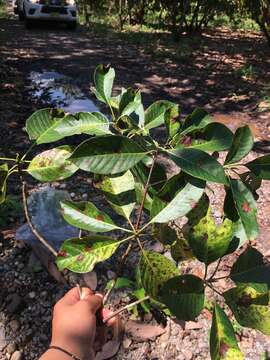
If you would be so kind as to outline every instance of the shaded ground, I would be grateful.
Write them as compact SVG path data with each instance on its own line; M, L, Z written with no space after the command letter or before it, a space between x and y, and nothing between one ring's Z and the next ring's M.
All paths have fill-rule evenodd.
M247 123L251 124L257 140L270 139L269 133L270 119L268 112L259 113L258 104L263 95L264 88L270 78L270 50L266 48L262 37L255 33L247 34L225 30L210 32L203 37L192 42L188 39L182 39L178 45L173 44L168 34L159 34L139 33L132 36L126 34L118 35L106 27L98 32L81 28L76 33L57 26L42 26L28 32L16 18L0 19L0 64L1 94L0 153L8 156L25 150L29 142L23 128L25 120L40 104L32 101L27 90L29 83L28 76L31 71L54 70L75 78L84 91L88 91L90 76L98 63L111 63L117 71L116 87L135 85L141 87L146 104L161 98L174 100L182 106L184 114L190 111L197 106L206 106L217 119L233 127ZM34 273L29 260L29 249L21 249L14 241L14 222L17 227L23 218L11 213L0 237L0 272L1 276L0 299L0 336L1 324L5 324L7 335L7 344L16 343L27 359L35 359L48 346L52 304L61 296L64 290L44 271ZM162 336L155 341L140 341L127 337L117 359L180 359L205 359L209 358L207 341L210 324L209 311L205 310L199 319L199 325L191 324L180 325L170 322ZM266 350L270 351L270 340L254 331L237 329L241 348L245 351L246 359L259 360ZM259 220L262 230L259 242L269 254L270 201L269 186L264 185L260 191ZM66 186L79 200L84 193L89 194L89 184L82 185L70 180ZM126 293L117 293L112 300L113 307L129 301ZM16 294L20 296L18 308L7 308ZM111 264L106 264L101 279L101 286L109 279L107 271ZM10 185L15 194L20 192L12 182ZM6 359L6 347L0 355L0 359ZM212 199L217 206L219 194ZM130 268L134 267L134 259L131 259ZM59 188L60 183L52 185ZM246 71L250 65L252 70ZM226 258L225 263L231 260Z

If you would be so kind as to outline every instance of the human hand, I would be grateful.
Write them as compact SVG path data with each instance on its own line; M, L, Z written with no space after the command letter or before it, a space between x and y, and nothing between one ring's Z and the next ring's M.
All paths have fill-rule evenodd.
M94 359L94 354L93 347L96 334L96 313L101 310L103 298L101 294L94 294L89 288L83 288L81 299L77 288L73 288L61 299L55 305L53 313L52 330L52 338L51 345L60 347L75 355L81 359ZM102 318L102 311L100 315Z

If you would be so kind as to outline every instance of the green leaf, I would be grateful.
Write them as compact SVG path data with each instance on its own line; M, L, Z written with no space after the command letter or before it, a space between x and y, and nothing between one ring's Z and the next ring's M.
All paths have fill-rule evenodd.
M248 247L237 259L233 266L232 265L230 276L233 281L237 283L257 283L266 284L270 290L270 264L266 263L263 256L259 251L252 247Z
M209 208L209 204L210 204L209 198L206 193L204 193L197 204L196 205L188 214L187 216L188 220L188 225L193 226L194 226L199 223L200 220L206 216Z
M62 214L65 220L70 224L81 229L94 232L105 232L114 230L119 229L129 231L117 226L108 215L96 208L96 206L90 202L80 202L76 203L69 201L61 201Z
M198 130L203 128L212 122L212 118L207 111L202 108L197 108L191 114L187 116L184 122L181 133L181 137L195 130Z
M51 182L64 179L69 177L75 173L79 168L68 159L72 153L72 149L68 146L61 146L43 152L34 157L27 168L27 172L33 176L36 179L43 182Z
M114 287L114 289L131 288L131 289L134 288L135 284L135 283L127 278L123 277L118 277L116 280ZM105 290L108 290L112 288L114 283L114 280L110 280L106 285Z
M193 183L187 183L183 189L174 197L174 199L167 204L163 202L156 196L152 204L151 213L151 223L165 223L178 218L186 215L194 207L201 197L204 191L205 183L194 179Z
M194 141L191 133L190 138L188 145L189 148L198 149L208 152L227 150L232 144L233 134L229 128L222 124L213 122L209 124L197 134L197 132L194 133L195 138ZM186 141L187 137L183 137L180 141L180 143L178 146L184 146Z
M256 214L257 214L256 203L251 192L249 190L243 183L242 181L234 179L230 179L231 189L231 193L233 198L234 204L248 239L251 240L255 239L258 235L259 231L258 226Z
M168 139L173 139L179 132L181 128L181 121L179 117L178 118L178 113L176 114L172 114L170 109L167 109L164 115L165 123L167 134Z
M267 285L250 283L248 284L242 284L229 290L223 294L227 303L230 307L236 319L240 325L251 328L256 329L260 331L266 335L270 335L270 316L269 297L269 293Z
M0 165L0 204L1 204L5 201L6 195L6 185L8 174L8 166L5 162L5 164Z
M189 275L176 276L168 280L162 287L160 292L161 296L161 301L168 307L172 314L176 316L180 320L193 320L199 315L202 310L204 306L204 286L203 282L200 278L193 275L187 274Z
M213 314L211 330L210 335L210 351L212 360L245 360L239 348L232 324L223 310L216 303Z
M77 165L80 169L98 174L103 174L108 175L123 172L131 168L144 158L147 153L135 142L125 137L113 135L102 136L89 139L80 144L75 150L70 158L71 161Z
M185 172L195 177L206 181L224 184L229 184L227 179L223 168L221 164L208 154L201 150L184 148L185 149L180 149L168 151L172 160Z
M26 121L26 130L31 140L35 140L38 142L39 138L60 119L64 117L65 113L61 110L49 108L45 108L37 111L30 116Z
M228 253L233 236L233 224L231 220L225 219L220 225L216 225L215 221L211 214L210 208L207 215L203 218L195 225L191 228L188 237L188 241L194 255L201 261L208 265Z
M118 214L128 219L129 219L132 212L136 203L135 184L134 178L131 172L127 171L126 173L121 176L113 177L105 177L100 186L101 189L104 193L107 200L112 207L116 212Z
M256 159L244 165L248 168L258 177L261 179L268 180L270 180L270 154L263 156Z
M241 127L236 130L233 140L233 142L225 160L225 164L231 164L235 163L239 161L243 158L250 152L252 148L254 143L253 136L248 126L247 125L242 127Z
M179 191L183 189L186 184L189 177L189 175L188 175L183 172L179 172L179 173L173 176L167 180L157 194L159 198L167 202L171 201L176 195Z
M37 140L37 144L50 143L64 138L68 136L79 135L79 134L98 135L110 134L109 125L109 120L102 114L98 112L80 112L74 115L69 114L63 118L57 121L39 136Z
M74 238L64 241L57 256L56 263L60 271L67 269L74 272L79 273L86 273L92 271L94 267L97 263L101 262L111 257L116 250L123 241L118 241L110 237L97 235L81 238Z
M153 128L157 127L161 125L165 122L165 113L168 118L168 116L172 118L178 115L178 105L175 104L169 101L163 100L159 100L161 101L157 101L149 106L145 112L145 129L149 130ZM170 116L168 113L168 109L170 112Z
M142 256L141 256L138 269L140 281L147 294L151 296L154 300L159 300L159 292L163 284L169 279L179 274L178 270L171 260L160 254L152 251L144 251Z
M138 126L142 127L144 124L145 119L144 110L142 103L141 95L140 91L129 88L122 94L119 105L119 112L121 117L125 116L129 116L134 123Z
M94 92L97 98L101 101L107 104L108 104L110 99L112 95L112 91L114 79L115 77L115 73L114 69L108 66L108 67L105 66L100 64L96 67L94 75L94 79L95 89L93 89Z

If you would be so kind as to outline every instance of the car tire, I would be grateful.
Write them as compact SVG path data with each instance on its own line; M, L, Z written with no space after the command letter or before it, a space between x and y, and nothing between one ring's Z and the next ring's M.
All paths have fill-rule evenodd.
M76 30L77 26L77 22L73 21L75 22L71 22L67 24L68 29L74 31Z

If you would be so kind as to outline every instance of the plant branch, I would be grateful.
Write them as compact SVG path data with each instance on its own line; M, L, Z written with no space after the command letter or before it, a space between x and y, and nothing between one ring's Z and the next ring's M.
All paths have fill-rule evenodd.
M217 272L222 259L223 258L219 258L219 260L218 261L215 269L211 276L209 277L208 281L211 281L212 278L213 280L213 278Z
M17 162L17 159L12 158L0 157L0 160L3 161L8 161Z
M22 186L23 204L25 216L28 224L30 228L33 233L42 244L56 257L57 257L57 252L41 235L33 225L30 218L27 204L26 189L26 184L27 183L23 182Z
M212 284L207 281L205 281L205 284L209 287L220 296L223 297L223 294L221 293L212 286Z
M125 306L114 312L103 320L103 322L104 324L108 322L111 319L118 315L124 311L129 309L141 303L150 299L150 296L145 296L145 297L132 303Z

